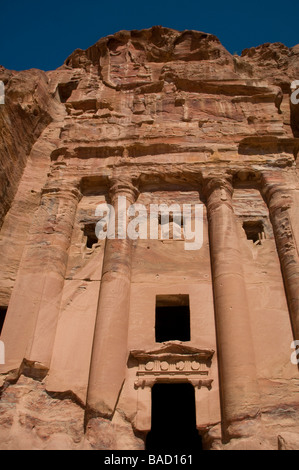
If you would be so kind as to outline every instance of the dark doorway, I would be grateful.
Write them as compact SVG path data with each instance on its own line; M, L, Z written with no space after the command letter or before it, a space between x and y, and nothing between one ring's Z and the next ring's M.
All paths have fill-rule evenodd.
M0 336L1 334L4 323L8 307L1 307L0 305Z
M195 396L194 388L190 383L170 384L154 384L152 391L152 427L147 437L146 444L146 450L151 451L168 451L183 452L187 451L194 452L202 450L202 441L196 429Z
M157 296L156 305L156 317L155 330L156 342L164 342L173 340L186 341L190 341L190 320L189 295L179 295L177 296Z

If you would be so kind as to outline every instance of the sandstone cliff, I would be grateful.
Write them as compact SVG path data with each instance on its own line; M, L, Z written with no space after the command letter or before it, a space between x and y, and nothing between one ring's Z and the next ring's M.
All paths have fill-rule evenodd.
M298 443L298 370L290 361L290 344L298 331L298 309L299 183L296 163L299 147L299 107L290 103L291 83L299 78L299 44L291 49L278 42L244 50L241 56L231 55L214 35L195 31L177 31L158 26L142 31L122 31L100 40L85 51L76 49L58 70L13 72L0 68L0 80L5 82L6 103L0 107L0 307L8 307L1 339L6 345L6 364L0 367L0 449L142 449L150 426L150 393L148 384L136 385L138 364L132 350L151 355L157 346L153 336L155 296L184 294L190 297L192 335L189 347L216 352L208 366L209 381L196 382L197 427L202 436L204 449L295 448ZM147 207L152 203L204 203L204 246L197 252L185 252L183 242L141 239L130 247L117 242L113 246L94 240L95 209L99 203L111 200L121 190ZM230 274L223 296L217 279ZM171 357L187 354L172 344ZM102 354L107 358L97 378L97 368ZM98 380L104 390L98 400ZM226 356L224 350L231 342L233 346Z

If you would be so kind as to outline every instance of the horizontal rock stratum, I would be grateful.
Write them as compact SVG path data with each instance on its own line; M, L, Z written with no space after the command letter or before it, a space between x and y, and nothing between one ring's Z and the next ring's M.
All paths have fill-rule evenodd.
M298 367L295 341L299 340L299 184L297 162L299 147L299 45L289 48L279 42L248 49L240 55L231 55L214 35L196 31L178 31L158 26L143 31L122 31L102 39L86 50L75 50L57 70L46 72L37 69L17 72L0 68L0 79L5 85L5 104L0 104L0 341L0 449L38 449L159 450L244 449L299 449ZM147 211L153 207L176 207L167 224L160 214L157 238L145 236L99 239L96 231L101 205L108 203L120 220L119 196ZM198 249L187 250L183 208L191 207L192 224L196 224L196 206L201 208L202 243Z

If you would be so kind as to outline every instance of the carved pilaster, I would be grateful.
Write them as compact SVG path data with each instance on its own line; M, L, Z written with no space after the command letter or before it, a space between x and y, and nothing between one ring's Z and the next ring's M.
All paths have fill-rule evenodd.
M127 343L130 300L131 264L132 241L127 236L127 218L125 213L125 234L121 238L107 239L106 243L97 315L94 338L87 399L88 411L91 415L96 414L107 417L112 417L125 376L127 359ZM118 196L126 196L125 209L130 204L134 203L139 194L138 189L133 183L132 179L126 179L122 177L111 178L110 197L115 209L115 219L118 219L119 204Z
M270 172L263 174L262 183L262 191L265 197L268 206L277 248L281 266L292 326L295 340L299 340L299 257L295 239L293 234L292 223L289 209L292 207L293 201L290 192L285 186L278 176Z
M67 252L70 244L77 206L81 196L77 182L62 185L54 181L43 189L40 205L34 219L24 251L14 290L11 299L6 324L3 334L7 339L7 368L18 368L24 359L41 369L49 369L52 353L52 349L54 341L67 262Z
M46 186L42 193L41 207L45 206L48 212L48 218L46 215L46 226L42 227L42 220L40 226L45 234L43 242L47 248L48 254L48 260L45 272L45 284L42 295L40 308L35 327L35 331L32 341L31 349L28 348L27 359L33 362L37 361L41 362L48 367L50 364L55 336L64 282L70 244L78 204L82 196L77 183L76 182L67 184Z
M259 413L259 400L253 344L250 329L249 310L240 249L232 200L233 190L231 177L213 175L206 178L204 187L206 199L209 225L210 252L211 256L215 313L218 350L222 401L223 431L227 438L238 435L242 436L242 429L238 427L237 422L247 415L254 417Z

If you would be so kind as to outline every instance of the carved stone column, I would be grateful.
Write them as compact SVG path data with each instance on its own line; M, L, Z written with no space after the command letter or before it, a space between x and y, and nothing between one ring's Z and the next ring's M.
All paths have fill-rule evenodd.
M246 290L235 218L232 202L233 187L229 179L218 177L206 179L205 193L206 192L213 284L217 339L217 346L219 359L222 417L223 431L226 438L244 436L241 420L255 418L259 413L259 396L253 345L250 328L250 321ZM245 429L246 435L253 434L255 426L248 424Z
M263 176L263 186L262 190L268 205L271 220L282 271L289 310L293 331L294 339L299 340L299 255L292 229L292 224L289 210L293 203L291 195L289 191L283 184L279 176L266 172Z
M127 345L130 301L131 273L131 261L132 241L127 236L127 222L125 219L125 233L124 238L119 238L117 234L115 239L107 239L106 243L99 299L93 346L87 399L88 413L109 417L113 414L121 388L125 378L128 355ZM127 207L137 201L138 191L131 181L122 180L113 180L110 192L110 198L115 211L115 221L119 220L119 213L118 196L126 197Z
M50 364L58 317L70 243L77 207L81 194L75 185L47 186L43 192L40 205L34 220L23 255L8 310L7 319L3 333L3 338L6 344L7 370L18 369L24 359L33 367L38 370L48 369Z

